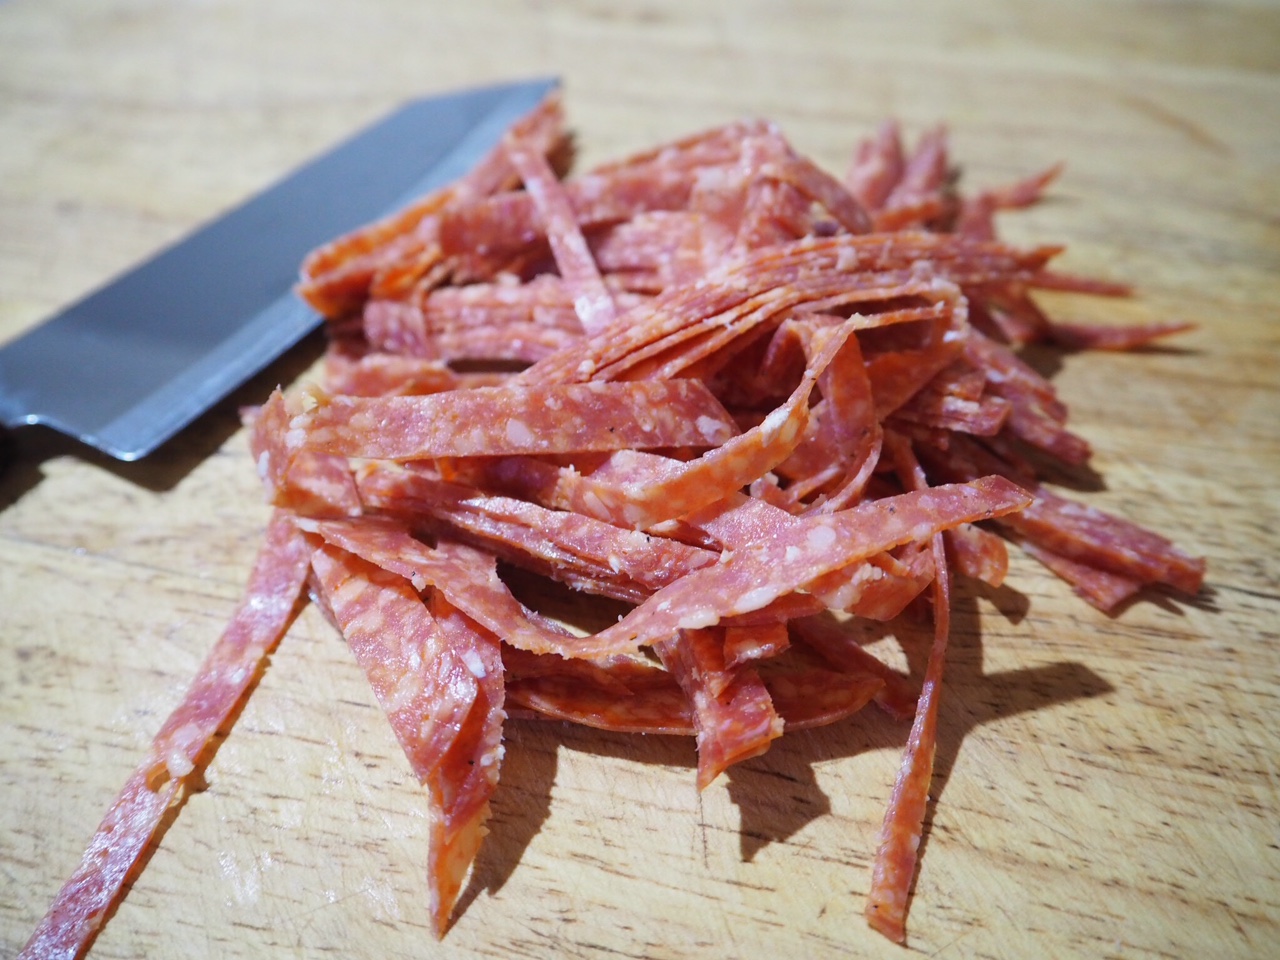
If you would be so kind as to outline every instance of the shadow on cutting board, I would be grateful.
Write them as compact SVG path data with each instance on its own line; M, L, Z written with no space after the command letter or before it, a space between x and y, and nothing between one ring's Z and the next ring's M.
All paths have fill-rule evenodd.
M637 736L535 721L509 725L501 788L494 799L492 828L454 917L462 915L481 891L497 892L516 870L524 853L550 815L559 748L670 768L687 768L692 791L697 758L691 737ZM730 767L726 774L729 796L740 812L740 848L742 861L749 862L767 845L786 842L809 823L831 812L832 804L817 782L814 765L880 749L901 750L911 722L896 720L870 706L852 718L834 725L783 735L764 755ZM982 638L977 593L957 583L952 610L952 631L940 712L934 770L921 847L922 857L929 840L933 814L946 787L968 733L987 723L1061 703L1107 695L1115 688L1083 664L1068 662L989 674L982 671ZM887 626L863 621L866 643L896 637L907 657L914 684L921 682L932 637L932 625L922 618L918 624ZM1005 619L1016 623L1028 612L1027 598L1009 589L983 590ZM884 799L887 804L892 783L884 783ZM863 853L869 863L876 851L872 846Z
M940 702L936 750L920 856L928 845L933 814L945 790L966 736L987 723L1063 703L1106 695L1115 689L1104 679L1083 664L1068 662L989 674L982 672L982 635L976 594L957 582L952 602L950 639ZM741 811L740 846L743 861L750 862L763 847L788 840L811 821L830 812L832 805L815 780L813 765L879 749L902 750L911 721L899 721L871 707L843 723L782 736L765 755L729 769L729 794ZM872 630L867 641L894 635L906 653L913 685L922 682L933 633L930 621L896 624L891 631L886 625L862 622ZM986 591L1006 619L1016 622L1026 614L1027 598L1004 587L997 591ZM884 784L884 797L887 804L892 783ZM864 853L869 861L876 851L871 847Z

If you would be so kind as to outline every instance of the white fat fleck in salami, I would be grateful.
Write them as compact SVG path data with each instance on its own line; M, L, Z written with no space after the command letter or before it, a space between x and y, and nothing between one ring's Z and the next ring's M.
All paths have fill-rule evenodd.
M514 447L528 449L533 449L535 439L531 430L523 421L513 418L507 422L505 430L507 440Z

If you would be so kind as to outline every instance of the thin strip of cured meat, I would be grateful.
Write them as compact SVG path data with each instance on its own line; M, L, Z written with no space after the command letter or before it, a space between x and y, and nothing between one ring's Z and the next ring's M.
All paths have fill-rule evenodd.
M408 581L333 547L322 547L312 560L329 606L366 672L416 774L428 790L432 819L428 874L433 928L438 938L444 934L463 879L478 850L488 815L488 800L496 786L500 759L503 691L501 662L496 638L477 630L437 596L429 611Z
M477 695L477 680L450 644L410 581L332 545L323 545L313 554L312 565L327 607L367 677L416 776L424 784L435 771L458 735Z
M526 284L478 283L460 287L440 287L420 298L405 300L374 299L364 305L362 324L364 335L375 350L430 359L442 355L449 359L468 354L478 359L498 359L521 355L509 348L505 351L483 334L495 330L523 339L532 339L549 351L568 345L583 334L575 311L571 293L559 276L541 275ZM469 339L481 341L485 346L465 348ZM456 342L456 348L443 346Z
M747 617L770 612L783 600L790 603L788 616L803 616L815 611L801 608L808 602L878 620L888 620L899 614L932 579L933 571L927 555L913 554L906 564L882 552L867 559L824 572L802 586L806 594L778 597L758 613L752 610ZM761 498L732 493L725 496L715 509L699 511L681 518L676 525L682 534L701 536L730 551L782 536L794 535L793 528L802 522L800 517ZM641 486L661 480L666 475L667 461L651 455L630 452L612 457L595 472L600 476ZM759 623L776 622L777 617L765 616ZM806 515L822 515L813 510Z
M921 134L914 149L904 160L900 175L882 205L872 216L875 231L894 231L943 226L949 222L955 209L956 197L950 192L947 137L945 128L940 125Z
M517 704L526 717L566 721L616 733L696 736L697 730L689 700L667 671L652 666L628 671L629 694L624 697L602 687L577 682L558 674L512 680L508 686L508 703ZM782 720L785 730L799 730L836 722L860 711L883 690L884 680L871 673L835 672L818 668L802 670L772 671L761 676L776 713Z
M727 668L723 656L724 633L721 629L679 630L674 636L655 644L655 649L664 666L688 697L692 706L698 757L697 786L702 791L730 765L762 754L783 731L783 722L774 709L768 692L755 670L749 667Z
M510 645L533 653L555 653L565 656L587 656L626 651L636 647L631 643L604 650L587 638L581 638L548 629L525 610L496 575L494 557L458 543L447 551L432 547L414 538L402 524L368 518L360 522L300 520L302 527L330 543L411 582L419 591L432 586L455 606Z
M283 393L278 388L252 416L249 443L260 479L263 483L269 500L275 507L312 515L356 516L360 511L359 498L347 460L327 453L312 451L290 452L286 446L287 431L292 415Z
M772 140L774 146L769 157L753 165L755 177L773 179L790 185L808 199L823 207L839 225L851 233L868 233L871 228L871 220L856 197L837 179L791 148L778 133Z
M587 236L596 262L608 280L621 280L628 290L657 294L675 284L695 279L726 254L733 242L733 233L712 218L694 211L646 211L631 219L591 233Z
M862 710L884 688L884 680L870 673L856 676L819 669L776 671L765 674L763 680L776 713L781 717L787 732L830 724L846 718Z
M429 851L430 907L436 939L443 938L467 873L476 856L487 831L486 824L491 814L490 801L497 787L505 748L501 742L506 718L503 664L498 637L478 626L436 592L429 603L450 648L466 663L477 681L477 696L459 734L428 783L432 819Z
M1046 268L1038 272L1029 283L1036 288L1111 297L1127 297L1133 295L1133 288L1130 284L1108 279L1074 274Z
M1198 592L1203 581L1205 565L1202 559L1191 557L1166 538L1091 506L1074 501L1041 487L1035 491L1035 501L1026 509L1029 515L1007 522L1018 533L1056 555L1145 583L1162 583L1191 596Z
M286 513L274 513L244 594L225 630L204 661L182 701L162 725L146 755L109 808L85 851L82 861L64 885L21 953L20 960L72 960L87 947L108 911L112 908L170 807L177 800L212 741L256 679L267 656L285 632L296 610L308 567L309 549Z
M837 570L818 578L806 585L806 590L830 610L847 612L866 619L887 622L899 616L933 580L935 573L932 554L918 544L908 544L895 553L880 553L850 567Z
M844 181L851 192L868 211L880 211L903 175L905 160L900 128L896 121L886 120L879 127L874 137L863 140L856 148Z
M479 848L500 761L503 691L501 661L496 638L475 629L454 609L435 599L430 610L407 580L332 546L321 546L311 560L326 603L369 679L415 774L428 791L432 817L428 873L433 927L438 938L444 933L464 876Z
M703 172L723 169L738 162L743 142L768 128L762 120L728 124L620 161L608 163L565 181L564 188L575 219L584 231L606 224L624 222L654 210L681 210L689 206ZM495 261L536 248L543 239L541 222L531 195L509 191L473 204L454 206L441 217L440 242L446 255L457 256L477 252Z
M523 379L556 382L595 379L616 379L639 360L670 347L670 338L712 317L722 326L730 316L746 316L768 307L761 320L806 304L812 310L829 310L833 300L847 303L854 290L878 289L890 296L909 296L910 291L887 291L936 279L962 285L1030 277L1059 252L1059 248L1045 247L1019 252L1003 244L975 242L965 238L921 232L808 237L780 246L750 252L710 270L698 283L672 288L627 316L633 321L627 328L592 337L528 369Z
M593 636L599 653L630 649L671 635L676 630L706 627L732 616L753 612L826 573L911 541L926 539L941 529L1022 509L1031 499L1022 489L1001 477L988 477L968 485L945 485L870 502L830 515L800 518L768 539L734 551L715 566L693 572L649 598L614 625ZM696 525L701 519L696 515L688 519Z
M1159 339L1189 331L1194 328L1194 324L1176 321L1110 326L1065 323L1051 320L1047 337L1058 344L1074 350L1129 350L1146 346Z
M690 380L479 388L408 397L327 397L291 421L287 441L293 450L311 450L369 459L410 460L425 458L560 453L625 449L720 445L737 433L736 425L705 386Z
M834 466L831 475L832 488L825 491L816 509L823 513L830 513L858 500L879 461L883 430L876 414L873 392L857 337L850 337L841 346L832 361L819 375L819 387L825 401L818 419L817 443L825 454L821 457ZM790 495L795 499L798 492L792 488Z
M871 502L831 515L800 519L754 547L737 550L713 566L696 570L652 595L615 624L587 637L558 637L536 627L496 578L477 575L475 566L440 558L397 525L344 521L322 521L305 524L327 540L414 580L420 588L430 583L479 622L501 635L506 642L529 651L591 656L632 651L672 636L678 630L711 626L727 618L755 611L822 575L909 541L928 538L941 529L1022 509L1030 500L1022 489L1001 477L988 477L969 484L946 485Z
M571 722L589 727L618 733L693 736L695 732L692 708L688 697L666 670L656 666L638 666L626 676L629 695L621 696L613 689L582 682L577 678L554 674L514 679L507 685L508 703L543 718Z
M647 670L652 668L652 663L641 655L623 655L591 659L562 657L554 654L535 654L503 644L501 648L505 681L553 676L581 682L599 687L620 697L631 696L631 688L624 678L630 676L630 668L642 664Z
M934 598L934 638L903 759L884 817L864 913L870 925L892 941L905 943L907 905L916 869L936 750L938 706L950 632L951 586L942 531L930 538L935 561ZM928 489L924 473L905 439L891 437L889 441L896 466L906 485L915 490Z
M450 329L461 329L526 322L550 326L581 334L583 329L575 311L572 293L562 278L548 274L540 274L524 283L505 282L475 283L459 287L443 287L432 291L421 301L424 329L428 332Z
M557 493L569 505L604 520L641 529L689 513L725 497L783 461L799 444L808 418L808 398L819 376L852 332L849 325L835 330L829 330L800 384L786 402L769 414L761 424L718 446L695 461L683 464L673 461L661 477L648 478L645 482L616 484L597 480L592 475L567 474Z
M398 267L405 258L414 262L417 273L431 269L443 255L438 242L438 217L452 205L486 196L514 185L516 177L507 160L506 152L500 144L459 180L433 192L396 213L330 241L307 256L302 266L299 294L326 317L335 318L360 307L381 271ZM558 91L553 91L530 113L515 123L507 136L535 147L545 153L553 153L565 140L563 101ZM411 280L401 275L401 284Z
M726 626L723 642L723 656L725 667L729 670L748 663L775 657L787 650L791 643L786 623L773 623L748 626Z
M1001 586L1008 571L1009 558L1004 539L996 534L972 524L964 524L943 532L948 556L957 572L995 587Z
M430 518L447 526L453 536L471 541L502 558L585 591L635 603L690 571L716 562L713 552L672 540L613 525L579 513L551 509L516 498L488 494L472 488L409 471L393 470L375 464L364 470L358 481L360 497L368 508L419 519Z
M578 317L587 333L596 333L607 327L617 318L617 308L605 285L562 186L543 154L529 148L516 139L508 139L504 144L508 158L519 174L539 213L560 274L570 293Z
M1035 542L1022 540L1021 547L1031 556L1073 587L1076 593L1096 608L1108 613L1138 593L1144 585L1142 580L1129 576L1122 575L1062 556L1047 549Z
M907 677L897 672L863 648L853 635L826 611L791 621L790 628L803 643L813 649L838 672L857 676L871 674L881 681L882 686L872 695L879 706L896 719L906 719L914 715L918 693L911 687Z
M515 320L498 311L491 322L431 326L422 306L411 302L395 300L372 300L364 305L363 330L370 344L379 351L404 354L421 360L455 361L463 360L536 362L577 341L581 334L556 323L541 322L535 314L530 320Z
M462 387L462 380L443 362L394 353L366 352L360 355L353 355L338 349L331 349L325 357L324 381L332 393L353 396L413 395L439 392Z

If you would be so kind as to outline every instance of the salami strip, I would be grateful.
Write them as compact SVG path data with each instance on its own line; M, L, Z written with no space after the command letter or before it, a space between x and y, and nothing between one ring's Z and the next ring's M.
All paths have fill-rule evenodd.
M820 472L807 484L793 484L788 496L796 503L811 489L823 491L821 502L815 505L818 512L829 513L841 509L860 498L879 460L883 431L876 414L874 395L858 339L850 336L842 345L830 364L819 375L819 386L824 399L815 440L817 458L834 466L830 471L830 481Z
M1165 538L1122 519L1040 488L1025 517L1009 521L1009 525L1020 534L1053 554L1145 583L1162 583L1189 595L1198 592L1204 577L1204 561L1187 555Z
M632 693L626 697L561 676L542 676L512 681L506 688L509 702L544 718L572 722L598 729L620 733L694 736L695 730L689 699L664 669L650 669L646 682L633 678L628 682Z
M316 552L312 562L327 604L366 674L417 777L427 787L432 814L429 874L433 925L438 937L444 933L464 876L480 846L490 797L497 784L503 710L502 666L496 638L474 629L455 609L436 599L430 612L408 581L329 545Z
M500 309L490 322L455 323L432 326L420 305L402 301L372 300L365 305L363 317L364 332L371 345L380 351L401 353L423 360L449 361L472 360L536 362L577 341L580 335L560 324L541 322L536 313L531 320L510 319Z
M724 563L694 572L658 592L618 622L593 637L599 652L623 650L654 642L682 629L696 629L714 624L725 618L754 611L821 575L907 542L929 538L940 529L1021 509L1030 499L1021 489L1003 478L986 478L971 485L948 485L867 503L826 517L804 518L751 549L736 549ZM703 514L688 518L695 526L703 522ZM708 508L706 519L715 515L715 508Z
M765 677L764 682L776 711L782 718L787 732L831 724L851 716L862 710L884 688L884 680L874 675L854 676L817 669L803 671L771 673Z
M352 396L379 396L424 394L459 388L463 382L445 363L392 353L372 352L357 356L334 349L329 351L325 361L325 381L333 393Z
M523 145L516 139L510 138L503 144L509 160L519 173L539 215L559 271L572 300L577 315L587 333L598 333L613 322L617 314L617 309L603 281L562 186L542 154Z
M1077 350L1113 350L1124 351L1146 346L1157 340L1192 330L1193 324L1174 321L1170 322L1107 327L1091 325L1050 322L1048 337L1059 345Z
M311 253L303 263L299 293L319 312L333 319L358 308L368 296L377 275L408 259L419 275L437 264L444 255L438 244L438 217L453 204L471 202L515 185L515 173L509 165L501 145L495 148L459 181L434 192L397 213L334 240ZM563 105L558 92L552 92L541 104L514 125L508 135L549 155L565 142ZM400 275L402 285L412 278Z
M184 698L156 734L148 754L132 774L102 820L79 865L63 887L21 953L21 960L71 959L81 954L114 904L166 814L187 784L220 726L226 723L261 671L266 658L293 619L307 571L309 551L287 515L277 512L272 518L243 597L227 627L206 658Z
M620 161L601 165L594 170L566 181L563 187L575 220L584 231L607 224L625 222L647 212L684 209L693 203L692 196L705 172L721 170L740 161L743 141L768 129L761 121L728 124ZM458 256L478 251L495 260L525 252L543 241L542 225L532 196L511 191L471 205L458 205L441 217L440 240L445 255Z
M862 141L856 148L844 180L851 193L866 210L876 212L882 209L902 177L906 165L899 125L894 120L886 120L880 126L875 137Z
M1025 551L1066 582L1072 585L1076 593L1096 608L1104 612L1110 612L1140 591L1144 585L1144 581L1105 570L1055 553L1034 542L1023 541L1021 545Z
M360 513L360 502L348 464L344 458L313 451L291 452L286 448L287 429L291 419L283 394L277 389L253 416L250 437L250 447L270 502L278 507L313 515L348 516Z
M725 666L723 654L723 630L681 630L673 638L659 642L654 646L664 666L687 696L692 706L698 754L697 789L703 790L730 765L762 754L783 731L783 724L773 707L768 691L754 669L741 667L730 672Z
M532 367L524 376L528 380L549 381L620 378L624 371L708 325L735 326L740 335L771 318L802 305L813 311L828 311L838 305L879 298L938 296L932 279L957 284L989 282L996 279L1030 277L1058 252L1049 246L1025 253L1004 246L921 232L897 234L807 238L745 254L709 272L696 285L676 287L636 311L627 329L591 338ZM928 262L923 280L919 262Z
M751 662L772 658L786 651L790 645L789 633L784 622L751 626L727 626L723 641L723 660L727 671Z
M627 220L641 212L679 209L687 205L694 180L687 169L664 169L648 164L607 176L588 174L564 184L565 197L573 220L581 229ZM440 243L446 255L460 255L475 252L496 260L524 251L546 240L545 226L533 196L526 193L512 192L498 195L484 202L456 208L443 215L440 228Z
M432 819L429 853L430 907L436 938L443 938L466 875L487 832L491 798L497 787L503 754L502 735L506 717L503 666L498 638L478 627L437 593L430 603L451 650L464 661L477 680L477 695L459 734L434 775L427 781Z
M948 554L957 572L983 582L992 587L999 587L1003 583L1008 570L1009 557L1005 542L997 535L974 525L964 524L943 532Z
M915 714L899 772L884 817L864 913L870 925L891 940L904 943L907 903L917 864L936 750L938 706L950 628L950 577L942 531L930 539L934 560L934 637ZM907 441L892 436L891 451L903 483L916 491L928 489L923 469L916 460Z
M442 630L408 580L328 544L315 552L311 562L326 605L367 677L420 783L428 782L457 738L477 696L477 679L447 641Z
M819 375L852 331L847 327L831 333L793 394L761 423L688 464L671 463L662 476L645 482L617 485L577 474L566 475L558 491L558 497L578 510L606 521L642 529L691 512L725 497L783 461L799 444L808 418L807 401Z
M689 572L715 562L714 553L678 542L611 525L581 514L550 509L516 498L488 495L471 488L404 471L393 471L372 467L359 480L359 492L367 507L419 518L429 518L448 525L454 535L467 538L500 557L591 593L637 602Z
M798 619L792 622L791 629L805 645L813 649L839 673L857 676L869 674L881 681L882 686L872 694L878 706L895 718L904 719L912 717L915 711L917 692L911 688L907 677L896 672L863 648L852 634L828 614L824 613Z
M367 520L357 523L349 521L302 521L303 528L316 533L323 539L411 582L420 591L432 585L451 603L512 646L535 653L556 653L566 656L591 656L633 650L636 645L625 643L608 648L587 638L580 638L546 629L526 612L496 576L492 556L457 545L447 552L430 547L414 538L399 524Z
M291 421L288 440L293 450L309 450L371 459L412 460L421 458L561 453L625 449L716 445L733 437L737 427L706 388L696 381L676 380L617 384L603 383L537 387L493 387L409 397L332 397Z

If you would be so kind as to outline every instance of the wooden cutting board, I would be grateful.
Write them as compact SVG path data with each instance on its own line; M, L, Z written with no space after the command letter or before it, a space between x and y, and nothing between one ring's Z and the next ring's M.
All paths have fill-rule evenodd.
M1210 562L1207 588L1194 600L1151 594L1112 618L1097 614L1020 556L1004 589L962 591L942 712L937 774L909 927L910 951L949 956L1265 956L1280 942L1278 683L1280 472L1280 10L1250 3L802 3L578 2L444 5L279 0L209 3L13 0L0 5L0 339L13 335L408 96L514 76L560 73L586 164L746 114L775 118L801 148L840 173L854 141L892 114L912 133L945 119L969 184L994 184L1064 159L1068 169L1046 204L1001 222L1011 240L1068 243L1063 268L1136 283L1135 299L1045 298L1054 316L1092 322L1189 319L1200 327L1163 348L1130 355L1041 355L1096 453L1081 496L1165 533ZM433 943L426 913L424 801L358 670L332 630L308 611L285 639L221 748L94 946L92 957L709 957L904 956L865 927L861 915L876 835L907 729L873 711L839 727L790 736L698 795L690 742L608 735L554 725L512 724L492 831L449 938ZM239 594L266 517L235 409L300 376L315 355L314 343L251 384L155 459L130 468L91 458L44 434L22 434L0 491L0 955L15 955L75 863L95 824L220 631ZM885 638L876 649L921 670L920 637Z

